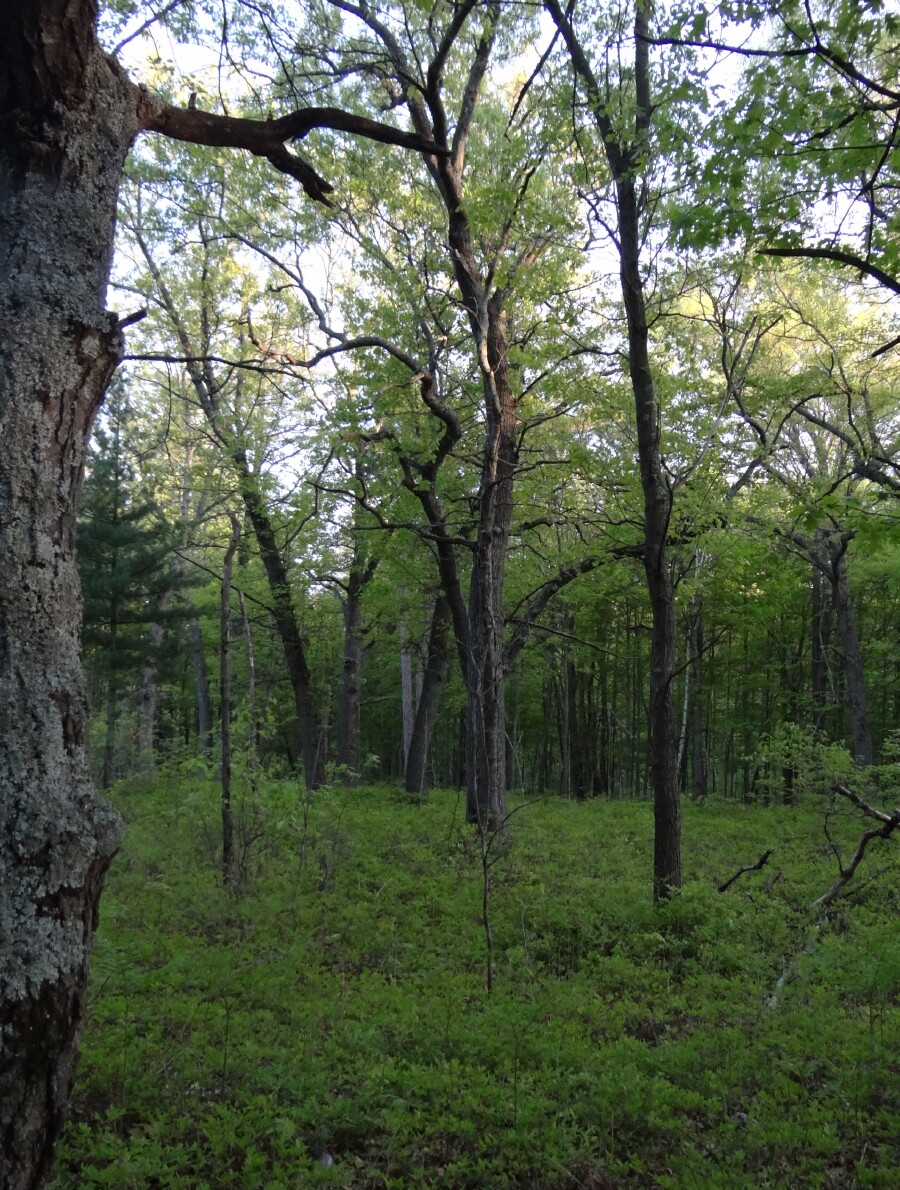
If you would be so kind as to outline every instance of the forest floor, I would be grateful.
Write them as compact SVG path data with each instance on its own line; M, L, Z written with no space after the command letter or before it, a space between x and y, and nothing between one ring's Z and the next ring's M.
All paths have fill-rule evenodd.
M896 840L874 842L845 895L818 924L808 905L836 879L837 860L822 823L848 860L864 825L848 805L812 798L797 808L719 803L685 807L685 890L659 911L649 901L653 819L648 804L544 798L514 814L510 846L490 851L493 992L487 992L482 851L456 792L437 792L422 806L387 788L327 789L307 803L290 782L263 782L256 805L241 807L241 879L233 893L223 888L217 868L219 813L215 786L186 772L166 780L132 782L113 791L129 827L103 899L78 1087L52 1190L98 1187L389 1188L423 1187L615 1190L625 1188L897 1187L900 1164L900 860ZM772 860L719 894L715 886L771 846Z

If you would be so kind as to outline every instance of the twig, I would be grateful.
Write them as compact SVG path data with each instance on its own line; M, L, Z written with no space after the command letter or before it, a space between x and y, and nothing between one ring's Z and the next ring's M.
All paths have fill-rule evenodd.
M774 853L775 848L769 848L764 852L754 864L741 867L728 879L717 886L718 893L724 893L729 888L743 875L749 872L760 870L768 861Z
M865 831L860 837L854 855L846 866L842 864L838 855L839 876L828 890L813 902L810 908L824 909L834 901L854 875L864 856L869 843L876 838L889 838L896 829L900 828L900 807L895 808L891 814L878 810L862 800L859 796L843 785L835 785L835 791L849 800L866 815L881 823L881 826ZM838 850L834 848L836 856Z

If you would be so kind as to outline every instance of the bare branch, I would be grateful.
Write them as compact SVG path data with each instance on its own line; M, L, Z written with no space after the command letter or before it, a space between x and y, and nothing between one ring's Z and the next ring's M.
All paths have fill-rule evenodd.
M889 838L900 826L900 806L889 813L879 810L867 803L847 787L836 784L835 791L847 799L867 816L881 823L881 826L865 831L860 837L854 855L846 866L839 863L840 874L830 888L812 903L811 908L824 909L836 899L853 876L864 857L869 844L876 838Z
M722 894L728 889L744 874L762 869L774 853L775 848L769 848L764 852L754 864L740 867L731 877L717 886L717 891Z

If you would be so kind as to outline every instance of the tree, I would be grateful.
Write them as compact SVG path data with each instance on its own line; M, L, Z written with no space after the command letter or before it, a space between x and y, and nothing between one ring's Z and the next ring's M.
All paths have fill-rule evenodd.
M175 543L174 536L154 502L142 497L129 450L129 413L121 390L108 403L104 422L96 431L88 459L87 472L79 514L78 563L84 601L83 642L89 653L97 689L105 687L106 731L101 786L108 789L116 774L117 730L123 676L141 666L157 668L160 642L154 638L153 629L162 627L175 585L169 571Z
M675 7L671 27L653 39L654 44L695 47L717 57L727 55L744 66L739 86L713 102L706 151L696 162L701 185L693 205L683 209L676 223L684 243L705 244L731 236L744 237L769 256L829 261L896 294L900 292L900 263L896 241L897 195L896 152L900 135L898 15L882 0L742 0L709 10L692 5ZM893 338L879 349L895 347L900 340ZM748 26L759 33L748 38Z
M255 153L298 181L310 197L328 202L329 184L285 144L317 126L355 132L412 148L423 148L423 138L335 109L304 109L271 120L229 117L173 107L131 81L97 43L97 0L10 0L0 12L4 56L0 68L0 322L4 335L0 367L0 549L4 562L0 576L0 884L5 892L1 913L0 1024L4 1054L0 1078L0 1184L15 1190L38 1186L45 1180L74 1077L88 960L102 883L122 832L118 816L96 797L90 781L86 737L87 710L79 652L80 601L75 561L75 520L88 434L122 350L124 324L105 310L119 186L127 153L137 133L146 131Z
M668 540L674 496L661 453L661 413L650 357L650 322L640 253L646 238L649 195L647 183L654 116L649 55L650 3L634 0L633 55L629 76L610 84L610 71L596 70L575 25L575 8L564 9L554 0L544 3L566 47L577 83L586 95L588 115L597 132L612 183L616 223L613 239L619 260L621 295L627 322L627 363L635 407L638 456L643 497L643 535L642 556L652 614L652 637L650 661L650 766L655 818L653 898L664 898L681 885L681 828L673 690L676 639L675 594ZM614 111L625 113L617 123L610 113ZM614 96L612 86L621 88Z

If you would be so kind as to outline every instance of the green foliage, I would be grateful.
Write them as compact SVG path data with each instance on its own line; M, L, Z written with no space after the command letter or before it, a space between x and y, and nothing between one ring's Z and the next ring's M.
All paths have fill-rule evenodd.
M456 794L436 793L427 805L411 805L387 788L330 789L303 803L291 782L264 783L255 809L256 837L241 888L232 896L218 885L212 860L218 811L215 788L183 775L157 787L118 789L129 829L106 895L94 963L81 1081L52 1190L98 1187L495 1187L642 1186L752 1188L767 1184L892 1187L898 1158L895 1037L900 1020L900 951L894 926L900 901L897 864L869 883L862 871L811 950L803 951L811 901L833 879L834 862L817 808L768 810L709 803L686 812L687 863L694 880L659 912L652 909L646 886L652 826L646 805L543 800L518 813L516 839L493 865L494 994L485 994L479 850ZM713 887L768 846L777 848L773 863L719 895ZM833 838L852 840L860 824L847 813L832 817ZM795 968L774 1011L767 1002L786 965Z

